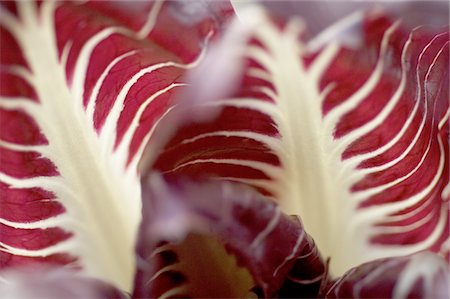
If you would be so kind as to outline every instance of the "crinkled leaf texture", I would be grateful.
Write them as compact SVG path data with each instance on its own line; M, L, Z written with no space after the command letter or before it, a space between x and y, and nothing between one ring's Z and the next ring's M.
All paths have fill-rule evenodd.
M312 240L305 232L300 222L282 213L279 206L253 190L231 183L209 182L191 182L180 179L165 181L160 175L152 173L142 179L143 204L143 221L138 248L140 260L134 296L139 297L157 297L228 298L232 297L241 298L247 296L252 291L265 297L272 297L278 293L303 298L315 297L318 293L322 280L326 278L325 266Z
M207 112L213 105L223 107L222 113L215 121L202 125L186 126L170 141L155 165L167 176L184 174L193 177L206 177L244 183L271 197L281 205L283 213L300 215L307 232L311 235L325 258L330 257L330 272L337 277L358 264L381 258L406 255L426 250L448 257L449 245L449 130L448 55L449 41L448 28L433 28L421 27L411 30L377 12L352 17L327 30L319 39L306 43L302 42L303 24L295 19L283 24L274 24L259 8L241 12L241 19L258 23L249 39L241 56L247 66L242 77L240 90L231 97L199 108ZM362 32L361 43L352 49L339 41L340 35L350 30L355 26Z
M193 3L189 8L184 2L96 2L21 1L0 3L1 49L0 140L0 269L35 263L65 264L78 269L89 276L104 280L131 293L135 267L135 246L137 232L141 217L141 200L137 165L144 148L159 121L173 106L174 92L186 85L180 78L186 69L194 67L201 58L207 41L232 11L227 2L212 5L204 2Z

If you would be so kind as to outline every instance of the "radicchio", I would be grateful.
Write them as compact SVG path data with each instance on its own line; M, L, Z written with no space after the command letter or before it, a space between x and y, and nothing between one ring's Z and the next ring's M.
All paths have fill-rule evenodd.
M246 16L254 22L257 18L261 22L249 40L243 56L247 59L247 68L242 77L241 89L231 97L213 104L223 107L221 115L212 123L186 126L171 140L155 166L167 175L185 175L238 182L252 186L277 201L285 213L300 215L307 231L313 236L324 257L331 257L330 270L333 275L340 275L352 267L379 258L405 255L428 250L448 257L449 219L448 201L449 197L448 95L448 28L434 29L422 27L411 30L377 12L365 14L357 25L363 30L362 43L354 49L333 40L315 52L302 39L303 23L295 19L282 25L271 22L267 15L256 9Z
M137 166L144 148L159 121L174 104L174 92L187 84L180 78L186 69L194 67L200 59L208 41L218 30L231 11L228 3L213 5L198 3L197 10L190 9L182 2L91 2L21 1L0 3L1 40L0 157L0 269L40 263L66 265L80 270L85 274L108 282L131 293L135 267L134 249L141 216L141 199ZM169 25L177 30L181 39L166 34Z
M222 40L208 56L207 45L232 12L228 2L125 2L43 2L2 3L0 7L1 52L0 135L0 283L9 279L31 285L41 279L17 266L42 264L65 265L70 272L60 272L50 266L41 286L55 287L56 293L70 295L79 284L87 285L85 297L122 296L124 291L135 297L217 296L312 297L368 297L447 296L449 247L449 177L448 28L410 28L377 12L355 15L330 28L316 40L305 41L305 25L298 17L276 22L263 10L252 8L239 13L241 23L251 26ZM198 115L220 115L204 124L172 121L184 104ZM229 63L205 64L220 59L231 49L238 49ZM363 33L350 45L340 38L350 31ZM227 87L208 91L208 79L220 86L222 75ZM53 273L60 273L73 283L59 285ZM220 277L205 288L205 280ZM185 71L201 66L185 78ZM206 261L197 254L204 249ZM330 262L330 270L319 252ZM177 130L162 150L161 146ZM208 278L208 271L218 271Z

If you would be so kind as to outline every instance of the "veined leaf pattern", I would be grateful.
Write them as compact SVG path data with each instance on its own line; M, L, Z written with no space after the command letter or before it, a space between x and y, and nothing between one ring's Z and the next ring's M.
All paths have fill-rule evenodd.
M138 263L149 261L152 267L160 266L154 261L172 250L186 253L174 244L143 244L150 235L170 239L171 233L211 232L248 272L263 296L303 296L310 290L315 297L319 282L326 297L359 296L365 292L401 298L409 295L440 296L448 276L444 263L434 252L449 258L448 202L450 195L449 172L448 29L409 28L375 13L346 20L326 31L334 37L348 24L362 28L362 43L352 48L331 37L326 43L303 42L304 24L296 18L286 23L275 23L261 10L251 10L240 19L253 22L252 38L236 46L245 48L242 57L228 61L230 66L246 63L239 91L231 97L197 106L198 113L223 110L217 119L206 124L193 124L183 127L171 141L157 159L146 174L160 169L168 180L148 188L148 176L143 177L144 204L160 204L149 212L144 206L142 227L151 231L138 241ZM144 2L128 7L123 3L63 3L41 2L2 3L0 12L2 84L0 96L0 205L0 268L39 263L63 264L138 296L156 294L162 298L185 294L202 294L194 283L174 287L178 279L170 274L182 266L172 262L152 273L140 265L134 287L136 235L141 218L141 192L137 167L146 145L174 107L174 93L188 84L180 79L185 70L194 68L204 56L205 46L230 11L229 6L192 2ZM179 174L244 183L260 191L266 198L248 191L230 192L237 186L194 183L191 187L166 187ZM325 268L313 240L307 237L302 224L290 221L285 214L297 214L325 257L331 257L331 273L335 276L346 273L332 285L326 285ZM170 214L186 218L186 226L174 231L159 225L180 223L165 214L169 206ZM116 292L115 288L92 281L90 292ZM242 296L251 282L229 291ZM286 242L284 247L276 249L275 242ZM223 63L212 69L215 76ZM205 67L205 84L210 75ZM176 27L177 35L167 34ZM194 240L194 247L205 240ZM50 274L48 284L56 282Z
M2 44L1 70L2 84L0 103L1 134L0 139L0 182L1 186L0 243L1 269L36 262L63 264L82 269L85 274L104 280L126 291L131 291L135 268L135 247L137 231L141 218L140 184L137 168L138 161L159 120L170 110L176 90L186 85L180 78L184 71L195 66L201 58L208 38L216 31L231 8L225 4L211 11L206 3L198 8L195 17L184 10L183 2L137 2L127 8L127 3L64 3L53 1L35 2L2 3L0 19ZM191 41L186 43L184 48L163 36L168 23ZM141 10L137 18L131 18L134 8Z
M248 64L240 92L230 98L213 104L225 107L217 120L206 125L194 125L183 129L169 144L156 166L168 174L185 174L193 176L212 176L220 180L229 180L244 183L256 188L279 202L284 213L300 215L306 229L313 237L324 256L331 257L331 272L337 276L354 266L379 258L403 255L428 250L448 256L448 201L449 197L448 156L448 35L447 28L436 31L422 27L411 30L378 14L361 15L357 26L363 27L363 41L355 50L333 40L318 51L313 52L300 38L304 29L302 23L295 19L282 26L276 25L259 11L254 11L249 18L253 20L260 18L261 22L248 44L244 56ZM346 29L339 25L332 33L338 36L339 30Z

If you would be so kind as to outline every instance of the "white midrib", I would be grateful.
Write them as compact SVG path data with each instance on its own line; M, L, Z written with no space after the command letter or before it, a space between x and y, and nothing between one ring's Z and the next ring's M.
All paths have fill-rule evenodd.
M337 52L338 46L333 44L318 57L310 68L306 70L300 57L299 44L294 34L287 29L282 37L271 43L265 43L269 50L275 63L270 65L270 70L277 95L277 106L284 118L275 119L281 136L283 152L278 153L282 163L284 174L281 178L277 194L283 213L300 215L307 232L313 237L325 258L331 257L331 270L333 275L341 274L347 270L347 262L342 260L346 246L351 248L352 244L345 245L341 239L345 233L345 213L352 213L352 208L346 199L349 190L340 179L339 173L342 162L339 155L329 156L333 146L332 134L322 122L322 101L323 95L319 92L318 81L322 72L328 65ZM272 34L266 31L266 38Z
M318 138L321 134L316 134L322 130L318 121L322 115L317 113L319 95L309 88L301 90L307 85L297 85L297 82L311 81L298 65L292 63L292 58L285 54L284 59L280 57L279 61L280 71L274 73L275 84L278 88L279 97L284 100L280 101L280 108L286 117L286 124L280 123L279 127L287 157L283 164L290 179L287 180L287 190L291 190L288 199L280 201L287 211L304 214L308 211L316 210L315 208L319 202L312 201L330 197L328 188L319 188L319 182L329 182L329 175L326 171L328 167L324 163L324 154L321 142ZM317 221L315 217L304 216L305 225L309 226L313 223L324 225L323 219ZM316 100L315 104L312 100Z
M39 98L42 118L36 120L48 142L49 157L56 166L68 189L76 198L67 198L61 190L54 190L60 202L64 205L73 226L65 228L76 233L73 238L77 239L72 254L78 257L85 273L111 282L118 287L126 291L131 291L135 267L134 254L135 235L140 216L132 213L138 210L133 208L136 204L136 192L127 192L119 178L115 176L107 159L100 155L98 140L86 117L82 107L82 101L73 97L66 82L64 69L59 63L51 24L29 22L27 27L22 33L20 40L25 55L33 74L34 85Z
M333 257L333 266L336 259L340 258L340 254L335 254L339 248L336 236L342 236L342 223L337 210L344 210L343 204L340 208L334 204L344 198L344 188L335 188L338 184L338 172L335 166L339 165L340 161L331 161L326 149L326 144L332 144L331 135L327 135L321 122L322 117L320 96L314 88L310 88L307 84L295 86L294 80L285 78L286 82L292 82L293 84L276 84L281 87L291 87L290 90L279 90L280 97L289 101L285 107L281 107L288 119L290 129L279 128L289 156L283 164L287 172L286 180L288 184L287 189L282 189L281 202L286 211L300 215L307 232L311 234L325 257ZM301 65L290 64L290 71L285 73L295 75L299 82L313 82L308 74L301 71ZM341 272L341 270L333 269L333 271Z

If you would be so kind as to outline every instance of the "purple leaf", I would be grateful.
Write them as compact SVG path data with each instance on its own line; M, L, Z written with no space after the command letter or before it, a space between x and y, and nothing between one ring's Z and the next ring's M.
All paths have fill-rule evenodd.
M287 294L294 289L300 290L296 297L303 296L308 297L317 295L322 280L326 280L324 264L312 240L304 231L299 221L283 214L278 206L250 189L228 183L214 183L186 182L182 180L167 182L159 175L153 174L143 178L144 221L141 229L138 253L140 258L135 297L157 297L184 296L201 298L206 297L244 297L252 290L266 297L273 297L278 291Z
M439 299L449 298L449 283L450 279L447 261L435 254L428 252L421 252L410 256L382 259L369 262L356 267L350 270L335 282L326 293L324 298L394 298L398 299L409 298L434 298Z

